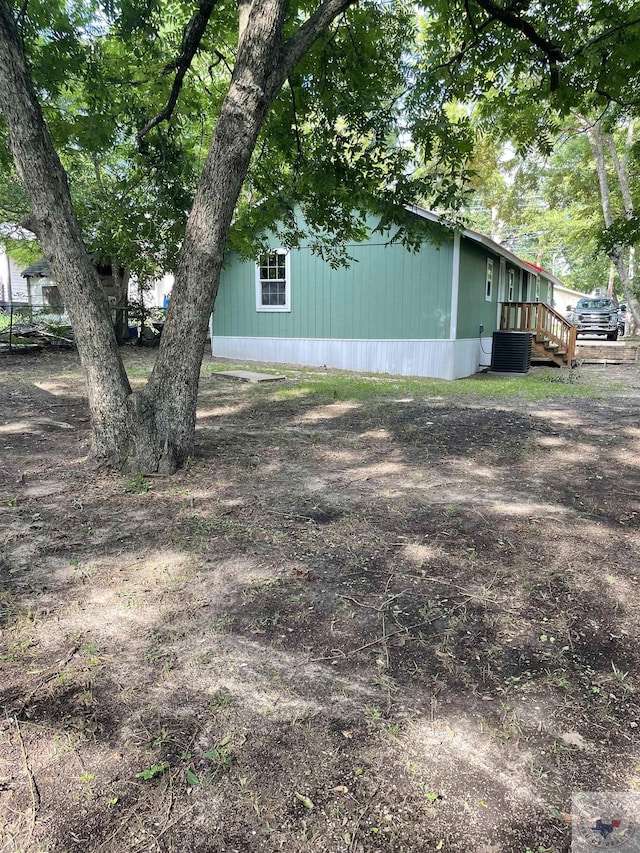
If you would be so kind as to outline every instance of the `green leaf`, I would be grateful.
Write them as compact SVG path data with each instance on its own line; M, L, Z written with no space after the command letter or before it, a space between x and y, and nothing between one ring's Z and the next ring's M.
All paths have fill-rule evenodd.
M169 764L165 762L154 765L140 772L136 773L136 777L141 778L148 781L159 775L163 773L169 768Z
M192 786L196 786L200 784L200 780L198 776L192 771L188 768L186 768L185 771L186 778L188 785Z

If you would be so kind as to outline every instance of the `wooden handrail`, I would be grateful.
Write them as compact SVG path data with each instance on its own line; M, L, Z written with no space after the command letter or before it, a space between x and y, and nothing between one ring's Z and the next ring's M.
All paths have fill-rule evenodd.
M561 314L544 302L505 302L501 304L500 329L504 331L526 331L536 335L539 340L547 339L551 342L558 345L558 351L566 353L567 363L572 364L575 359L576 345L576 328Z

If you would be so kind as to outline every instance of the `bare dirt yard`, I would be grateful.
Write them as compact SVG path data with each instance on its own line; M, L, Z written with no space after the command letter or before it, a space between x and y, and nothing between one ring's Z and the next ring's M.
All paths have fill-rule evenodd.
M639 421L640 375L637 365L584 367L576 373L542 370L513 381L486 376L459 383L366 379L325 371L287 371L287 382L255 387L215 376L224 365L206 358L202 376L196 457L173 478L98 472L87 463L89 421L76 354L55 353L0 358L0 696L0 848L4 852L234 851L415 852L565 851L570 847L572 791L640 791ZM126 363L136 382L148 374L154 353L129 350Z

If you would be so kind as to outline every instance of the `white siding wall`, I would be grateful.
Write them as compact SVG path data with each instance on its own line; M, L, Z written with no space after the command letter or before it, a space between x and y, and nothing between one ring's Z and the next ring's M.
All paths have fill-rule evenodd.
M3 252L0 252L0 301L9 302L10 294L12 302L27 302L27 280L21 277L21 273L14 261Z
M31 277L31 305L38 307L43 306L44 302L42 292L42 288L45 287L55 285L55 281L51 278L47 277Z
M159 307L163 307L164 296L171 293L174 282L174 278L173 274L167 274L160 279L153 282L151 286L145 292L144 297L144 301L147 308ZM136 280L132 278L129 283L129 299L139 300L139 288Z
M491 338L484 338L481 343L486 353L481 353L480 340L466 340L454 342L449 340L355 340L256 338L221 336L213 336L212 341L212 355L229 359L332 367L338 369L409 376L421 376L448 379L460 378L477 373L479 366L490 364Z

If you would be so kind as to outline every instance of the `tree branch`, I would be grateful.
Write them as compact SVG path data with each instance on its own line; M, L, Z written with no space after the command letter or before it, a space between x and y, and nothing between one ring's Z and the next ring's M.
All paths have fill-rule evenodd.
M634 207L627 170L628 154L633 142L633 122L630 121L628 128L623 160L620 160L613 136L610 132L604 136L604 140L609 150L611 158L622 196L625 219L629 222L633 220L634 216Z
M23 0L21 7L16 18L16 25L21 26L24 20L27 10L29 0Z
M324 0L314 14L309 17L283 46L283 54L279 69L278 80L273 81L274 86L278 82L278 88L291 73L302 57L324 33L338 16L358 1L356 0Z
M617 33L623 30L634 26L640 23L640 18L636 18L614 27L608 30L596 37L584 43L574 50L566 59L570 60L574 59L587 49L601 42L610 38Z
M165 107L153 118L147 122L137 135L138 146L142 150L144 137L155 127L171 117L181 91L185 76L198 49L217 0L200 0L199 8L184 29L180 54L177 58L165 66L163 73L168 74L175 70L176 72L171 91Z
M546 55L552 65L566 62L567 58L561 49L559 45L543 37L530 22L524 19L517 14L513 7L504 7L491 0L476 0L484 10L510 28L520 31L524 35Z
M475 23L470 5L469 0L464 0L465 11L466 11L468 21L475 38L477 39L478 35L478 31Z
M464 58L467 52L478 46L480 42L479 35L497 20L492 16L478 26L471 20L471 12L466 3L469 23L474 34L474 39L469 42L464 42L456 54L446 61L434 66L429 69L432 71L437 71L443 69L447 69L454 65Z

